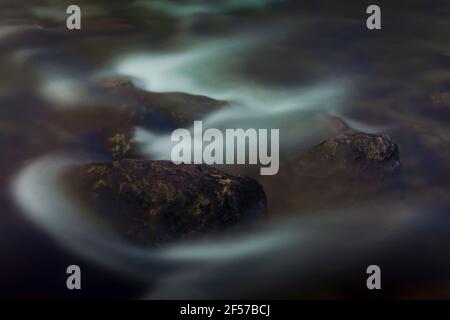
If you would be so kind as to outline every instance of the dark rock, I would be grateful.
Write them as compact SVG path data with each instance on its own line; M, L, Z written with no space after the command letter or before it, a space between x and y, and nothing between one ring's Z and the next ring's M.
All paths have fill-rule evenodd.
M105 88L114 90L118 90L126 88L135 88L135 87L131 79L127 77L110 77L112 78L107 78L102 80L101 85Z
M343 134L325 141L312 149L309 153L320 160L337 161L361 166L365 168L382 169L391 172L395 172L400 168L399 153L397 145L393 143L388 135L377 135L357 132L355 133Z
M117 158L123 157L131 152L133 145L133 131L140 118L139 110L134 108L123 106L100 106L92 108L82 108L52 112L51 120L44 125L54 131L53 135L61 138L61 140L67 144L80 144L84 147L95 152L99 152L105 155Z
M120 110L120 125L112 125L102 129L104 135L101 139L111 155L117 159L132 155L133 145L133 131L135 126L143 126L158 131L169 131L179 127L188 127L192 125L194 120L200 120L208 114L228 105L228 103L223 101L218 101L207 97L187 94L183 93L160 93L150 92L137 88L131 78L118 76L102 79L100 83L101 87L106 90L108 94L112 96L113 100L117 105L116 109ZM113 112L104 119L112 118L117 112ZM111 122L111 124L118 124L114 117Z
M304 153L285 158L281 160L279 173L271 178L263 176L258 179L267 194L270 212L311 212L315 210L334 210L339 207L344 207L361 205L368 206L379 203L380 199L390 199L397 195L396 191L402 177L399 173L400 165L398 146L386 135L377 135L353 132L339 135L326 140Z
M209 98L180 93L153 93L138 89L129 77L112 77L101 80L101 86L107 92L105 99L89 108L78 108L50 111L48 117L52 119L44 124L46 129L52 132L52 136L57 137L61 142L72 145L80 144L92 151L117 159L134 156L134 143L133 139L135 126L141 126L159 132L169 132L179 127L186 127L191 126L194 120L200 120L207 114L224 106L225 102L217 101Z
M118 232L130 240L147 245L157 245L178 240L188 239L222 231L245 222L250 222L264 213L266 209L266 196L261 186L253 179L225 174L210 166L204 165L176 165L169 161L158 161L125 159L107 163L94 163L75 168L69 172L69 181L74 182L85 201L93 206L96 215Z
M228 106L228 102L216 100L205 96L194 95L176 92L166 93L151 93L144 91L136 91L136 97L150 106L152 106L162 114L167 117L178 126L183 127L187 127L192 126L194 121L203 119L207 115Z
M132 80L126 77L112 77L101 80L101 85L117 97L125 98L132 102L139 104L141 107L139 113L144 114L149 110L157 111L162 115L169 119L172 123L178 127L184 127L191 126L195 120L200 120L210 113L228 106L227 102L213 99L208 97L177 92L159 93L142 90L134 86Z

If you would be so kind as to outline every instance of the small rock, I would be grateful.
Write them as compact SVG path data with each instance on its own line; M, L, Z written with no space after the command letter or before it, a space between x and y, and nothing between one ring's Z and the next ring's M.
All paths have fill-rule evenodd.
M311 212L315 210L334 210L339 207L344 207L361 205L368 206L395 195L395 190L402 176L398 174L400 167L399 153L398 148L386 134L377 135L362 133L349 132L326 140L312 148L308 152L290 157L281 162L279 173L272 177L262 177L258 180L263 186L268 198L271 212Z
M132 241L146 245L157 245L178 240L188 239L222 231L245 222L250 222L261 216L266 210L266 196L261 186L253 179L225 174L210 166L204 165L176 165L169 161L158 161L125 159L106 163L93 163L74 168L69 173L69 181L75 185L85 201L92 206L98 216L120 234Z
M399 153L397 145L392 142L389 136L384 134L379 135L357 132L342 135L326 140L311 150L310 154L321 160L336 161L360 165L366 168L382 168L393 172L400 168Z

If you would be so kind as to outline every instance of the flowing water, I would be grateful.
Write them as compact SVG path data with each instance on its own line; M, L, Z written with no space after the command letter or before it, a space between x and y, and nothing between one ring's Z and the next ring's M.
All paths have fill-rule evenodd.
M238 297L352 297L365 295L365 268L372 263L382 266L384 293L390 297L448 297L450 233L449 178L450 149L449 110L431 108L431 95L450 91L450 5L445 1L381 1L383 30L373 32L366 30L366 1L286 1L281 0L165 1L78 1L82 9L82 31L68 31L65 27L65 9L71 3L48 1L2 1L0 13L0 129L2 192L1 294L16 297L65 297L65 266L80 263L88 283L83 297L209 298ZM87 219L89 209L63 188L57 174L69 165L107 158L87 132L109 118L108 111L120 108L120 102L110 99L98 85L99 78L118 75L130 77L138 88L154 92L182 92L227 101L231 105L203 117L205 128L280 128L281 174L262 178L246 166L222 169L256 178L264 187L269 201L269 217L250 232L236 237L216 237L202 243L183 243L157 249L139 248L101 230ZM353 190L337 181L318 187L294 175L297 168L287 161L333 134L326 120L337 115L355 130L388 134L399 145L402 170L393 183L374 193L366 192L355 201L349 195ZM170 128L163 124L136 125L134 133L141 158L169 159ZM92 119L78 116L87 112L102 116Z

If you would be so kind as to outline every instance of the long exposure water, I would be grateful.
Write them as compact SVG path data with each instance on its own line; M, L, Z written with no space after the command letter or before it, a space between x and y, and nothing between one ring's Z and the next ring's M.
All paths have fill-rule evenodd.
M166 1L78 1L83 13L82 31L68 32L65 25L67 1L3 1L0 7L0 107L1 182L4 187L1 196L1 292L11 296L48 297L65 296L65 265L81 264L91 282L84 295L100 297L194 298L297 297L350 297L367 294L364 285L365 267L377 263L385 271L385 295L392 297L448 297L450 233L449 178L450 149L449 110L432 108L431 96L450 91L450 4L445 1L378 1L383 10L383 30L370 33L365 26L367 1L287 1L280 0ZM248 166L222 167L223 171L252 176L263 185L269 204L268 217L249 232L233 236L216 237L197 243L181 243L155 249L133 246L89 221L89 208L63 187L58 175L66 166L108 159L90 133L110 120L114 110L120 110L122 102L108 97L98 80L110 76L128 76L139 89L161 93L181 92L229 102L228 106L202 116L206 128L280 128L281 172L273 177L260 177ZM338 117L354 130L388 134L399 147L402 170L392 183L373 193L369 186L354 200L354 190L339 180L316 185L298 175L292 159L335 133L329 124L330 117ZM171 126L156 120L133 127L138 156L149 159L169 159Z

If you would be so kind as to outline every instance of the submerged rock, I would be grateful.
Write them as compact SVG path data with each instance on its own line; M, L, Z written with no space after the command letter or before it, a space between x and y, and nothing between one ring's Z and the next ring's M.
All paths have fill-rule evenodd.
M208 114L228 105L227 102L215 100L204 96L200 96L182 93L158 93L142 90L136 87L131 79L127 77L109 77L101 80L100 85L112 97L114 102L122 112L120 116L122 120L120 126L108 126L108 130L104 130L105 134L103 140L111 155L117 159L132 156L133 144L133 134L135 126L140 126L149 128L159 132L170 130L181 127L187 127L192 125L193 121L202 119Z
M105 88L114 90L118 90L126 88L135 88L135 87L131 79L127 77L112 77L110 78L106 78L101 81L101 85Z
M158 161L125 159L106 163L93 163L72 169L69 173L70 181L76 181L77 191L81 193L84 200L92 206L99 218L128 239L146 245L156 245L200 236L223 231L238 224L253 221L266 211L266 196L261 186L253 179L225 174L210 166L204 165L176 165L169 161Z
M116 158L120 158L128 154L132 149L134 128L140 120L140 115L137 109L129 108L125 106L114 107L100 105L93 108L81 108L62 111L58 110L51 111L51 122L47 120L45 123L45 127L53 131L53 136L59 137L61 141L67 144L75 145L79 144L82 147L94 152L99 153ZM155 121L157 119L155 114Z
M157 111L169 120L175 125L179 127L183 127L191 125L194 121L203 119L207 114L222 108L228 106L228 102L213 99L205 96L196 95L178 92L159 93L142 90L135 86L130 78L124 77L112 77L101 80L101 85L118 97L126 98L133 102L137 103L142 106L139 112L144 113L149 110Z
M221 102L205 97L179 93L153 93L138 89L130 78L124 77L106 78L101 82L103 97L90 107L84 106L79 108L55 109L48 110L46 117L52 121L44 119L44 124L39 124L61 143L79 147L87 148L91 151L116 159L135 156L134 133L136 127L144 127L158 133L166 133L180 127L191 126L194 120L200 120L208 114L226 105L225 101Z

